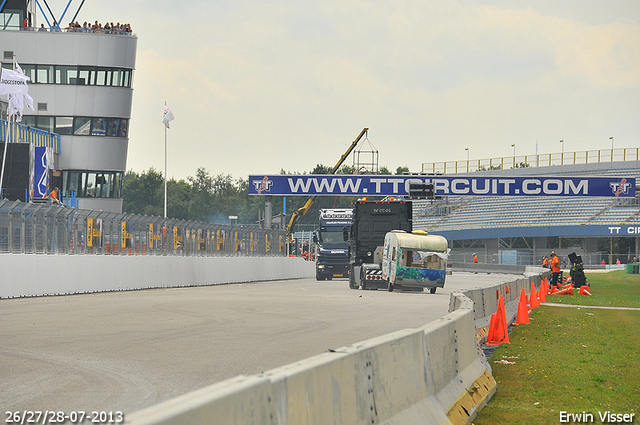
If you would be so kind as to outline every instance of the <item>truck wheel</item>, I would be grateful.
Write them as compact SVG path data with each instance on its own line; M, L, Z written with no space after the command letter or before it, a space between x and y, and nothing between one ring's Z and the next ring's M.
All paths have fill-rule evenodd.
M436 292L436 287L432 287L430 288L429 289L429 290L431 294L435 294Z
M316 280L318 281L320 281L325 280L323 278L318 275L316 275Z

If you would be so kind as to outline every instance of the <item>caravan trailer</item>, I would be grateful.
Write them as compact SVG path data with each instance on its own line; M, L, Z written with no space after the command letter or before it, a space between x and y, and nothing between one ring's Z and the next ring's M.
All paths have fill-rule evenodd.
M391 293L394 288L410 287L415 288L429 288L431 293L435 293L436 288L445 286L446 267L449 250L447 241L444 237L436 235L429 235L423 231L416 231L409 233L402 231L394 230L386 234L383 250L382 271L382 279L388 282L388 289Z

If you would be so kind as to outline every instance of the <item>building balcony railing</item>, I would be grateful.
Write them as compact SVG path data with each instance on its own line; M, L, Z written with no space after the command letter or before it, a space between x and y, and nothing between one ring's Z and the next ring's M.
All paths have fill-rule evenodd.
M0 141L4 142L31 143L38 147L52 147L55 154L60 154L60 135L24 125L21 124L11 123L5 120L0 120Z
M422 173L435 173L450 174L521 168L554 166L559 165L587 164L604 162L635 161L640 160L640 148L618 148L614 149L593 150L570 152L513 156L483 159L422 163Z
M124 30L102 29L82 29L72 28L74 29L66 28L59 28L39 27L41 28L31 27L23 28L19 26L11 25L7 25L1 28L3 29L1 30L16 31L45 32L50 33L76 33L99 34L107 34L125 36L134 36L133 32Z

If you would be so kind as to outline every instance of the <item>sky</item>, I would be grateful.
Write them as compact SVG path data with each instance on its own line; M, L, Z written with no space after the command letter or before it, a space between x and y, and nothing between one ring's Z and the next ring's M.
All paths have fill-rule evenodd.
M616 149L640 147L640 3L636 0L545 0L441 1L289 0L261 2L249 1L90 0L85 2L77 21L130 22L138 41L127 169L140 173L152 167L164 170L164 128L162 118L165 101L176 117L168 131L168 176L179 179L194 175L200 166L213 175L228 174L236 178L287 171L308 173L318 164L333 166L364 127L370 128L363 151L378 150L378 163L393 171L400 165L419 173L424 163L512 156L515 148L516 155L561 152L563 139L565 152L610 149L612 136ZM49 4L59 16L67 1L51 0ZM81 1L74 0L69 9L75 13Z

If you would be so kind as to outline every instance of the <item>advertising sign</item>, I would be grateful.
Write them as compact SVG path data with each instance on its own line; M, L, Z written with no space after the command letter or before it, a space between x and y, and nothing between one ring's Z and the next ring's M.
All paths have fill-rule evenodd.
M225 231L223 230L218 230L216 231L217 239L217 250L219 251L224 249L224 245Z
M98 247L102 246L102 231L103 223L102 219L88 218L87 221L87 247Z
M249 194L254 195L281 195L285 196L298 195L364 196L408 196L411 184L434 183L436 196L550 196L573 197L602 197L635 198L635 178L577 177L561 177L557 176L537 177L492 177L488 176L468 177L425 176L415 175L400 176L372 175L270 175L268 176L249 176Z
M197 250L200 251L206 251L206 239L205 237L206 233L201 229L197 229Z
M43 199L48 197L49 191L49 177L50 171L53 161L53 148L34 146L33 149L34 156L32 188L33 189L32 196L35 199Z
M133 223L130 223L123 221L121 223L121 248L131 248L133 245L132 240L133 242L133 231L134 233Z
M173 226L173 249L176 250L183 249L184 244L183 243L183 229L177 226Z
M149 233L148 237L149 243L149 248L152 249L159 249L161 245L161 243L160 226L156 225L155 227L153 223L149 223Z

